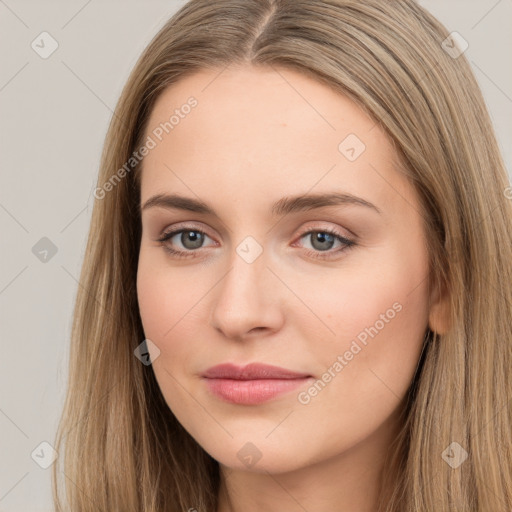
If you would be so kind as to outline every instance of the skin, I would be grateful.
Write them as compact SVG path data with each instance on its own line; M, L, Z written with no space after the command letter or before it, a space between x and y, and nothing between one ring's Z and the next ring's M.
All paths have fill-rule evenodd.
M152 366L165 400L181 424L220 465L222 480L218 512L302 510L374 511L378 503L383 460L400 426L398 420L399 406L413 379L427 326L442 329L443 298L427 296L428 261L425 235L417 192L396 168L396 153L384 132L347 97L297 72L244 66L217 71L201 71L169 87L159 96L149 120L146 136L193 95L199 104L145 156L141 180L141 205L156 194L173 193L203 201L216 211L218 216L153 206L142 211L143 228L137 282L140 311L145 334L161 351ZM238 405L225 402L210 393L199 374L210 367L223 362L239 363L265 362L314 376L304 386L259 405ZM347 192L369 201L381 211L351 203L272 217L271 204L286 196L322 192ZM365 329L374 325L395 303L402 307L367 343L307 404L299 402L298 395L310 388ZM337 253L343 243L319 244L308 231L334 229L357 244ZM352 162L337 147L350 134L356 134L367 148ZM253 237L264 251L250 264L235 251L247 236ZM174 227L207 233L198 249L188 231L164 243L156 240ZM244 464L236 454L250 441L257 449L245 448L262 457L253 465ZM165 246L191 253L191 257L179 259L165 251Z

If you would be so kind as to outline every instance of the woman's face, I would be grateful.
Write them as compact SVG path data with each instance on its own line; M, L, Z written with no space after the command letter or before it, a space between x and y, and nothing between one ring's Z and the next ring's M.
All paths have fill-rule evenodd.
M200 71L165 90L153 108L146 133L147 152L141 179L142 233L137 283L140 312L146 337L153 343L153 370L166 402L181 424L210 455L227 467L280 473L371 447L372 455L390 444L399 403L408 390L418 362L427 325L435 319L428 308L426 239L417 194L396 168L394 149L381 129L350 100L319 83L296 72L239 67L214 72ZM242 381L203 377L208 368L224 363L242 366L255 362L278 366L300 374L303 378ZM157 241L175 231L166 242Z

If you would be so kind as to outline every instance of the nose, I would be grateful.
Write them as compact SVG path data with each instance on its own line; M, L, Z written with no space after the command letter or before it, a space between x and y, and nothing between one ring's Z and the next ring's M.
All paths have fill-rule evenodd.
M210 324L226 338L237 340L242 340L255 335L261 336L266 333L272 334L281 328L283 321L283 285L272 271L267 268L267 262L263 252L255 261L249 263L235 252L229 270L220 281L216 287L210 319Z

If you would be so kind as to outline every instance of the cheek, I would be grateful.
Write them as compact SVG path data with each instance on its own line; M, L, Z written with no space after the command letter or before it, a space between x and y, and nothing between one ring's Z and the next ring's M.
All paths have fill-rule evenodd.
M318 441L318 446L310 449L318 451L316 457L327 456L334 451L341 451L364 440L391 418L410 386L418 363L428 317L425 306L426 290L423 284L418 286L422 270L413 264L409 269L405 264L400 270L377 273L367 272L364 278L345 279L341 283L330 283L343 291L335 294L341 301L327 301L324 294L318 294L317 306L325 308L323 317L336 334L332 343L319 343L311 347L319 369L316 382L298 397L303 408L298 429L315 431L319 417L323 418L323 430L330 443Z
M140 251L137 278L137 293L140 312L146 336L150 338L150 334L157 340L162 338L178 321L192 305L195 286L190 278L190 273L183 268L174 268L168 264L164 250L142 246Z
M351 403L356 408L361 407L359 414L363 416L375 414L382 408L383 415L397 404L409 387L418 363L424 336L428 323L427 292L427 261L420 255L416 258L393 251L388 257L381 260L381 264L366 267L366 271L343 275L338 282L334 280L329 284L334 291L329 302L325 293L319 293L316 308L325 314L326 322L336 334L332 336L332 342L318 345L315 350L324 369L336 375L321 393L324 398L317 401L325 404L329 401ZM327 380L329 375L323 374Z
M153 365L156 377L164 377L163 368L167 369L174 374L182 374L185 368L195 368L193 356L199 352L204 341L197 334L203 330L199 326L200 322L204 323L204 318L198 318L205 313L200 304L209 287L197 287L197 274L185 267L172 267L165 261L165 254L161 254L157 251L141 248L137 277L137 292L140 314L145 336L158 346L160 354Z
M143 326L146 337L155 341L159 338L162 333L168 328L164 311L171 312L173 294L169 293L166 283L166 275L159 276L157 270L147 263L141 251L137 276L137 294L140 313Z
M137 276L137 292L140 314L145 336L157 345L163 357L165 350L164 339L168 339L175 329L175 325L184 314L185 303L180 298L179 290L183 290L180 283L179 272L171 272L159 260L153 252L142 249L140 255Z
M180 404L185 403L187 396L181 396L182 389L177 383L182 381L181 369L190 349L190 340L179 331L186 325L186 321L180 321L191 307L187 304L190 292L183 289L179 270L174 272L164 264L155 252L141 249L137 277L137 292L140 315L145 337L153 342L159 348L159 354L152 362L151 367L163 396L169 407L175 414L180 408Z

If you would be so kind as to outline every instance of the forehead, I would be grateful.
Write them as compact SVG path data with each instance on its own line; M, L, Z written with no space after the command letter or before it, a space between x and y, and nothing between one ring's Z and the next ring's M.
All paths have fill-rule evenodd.
M215 134L220 140L235 140L247 148L264 141L275 135L288 135L296 138L301 135L306 135L313 141L326 135L335 140L342 136L347 130L361 137L376 126L374 121L346 96L324 84L293 70L250 66L238 66L220 70L201 70L166 88L159 96L152 110L146 133L150 133L153 128L167 121L176 113L180 117L173 120L171 133L174 138L187 135L190 127L198 135L206 133L210 139ZM190 110L186 105L190 98L194 98L198 104ZM180 109L188 111L180 115Z
M168 87L159 97L152 110L145 135L154 139L155 147L144 157L141 187L141 200L152 194L177 190L200 196L211 196L213 188L247 204L260 199L277 200L285 194L301 194L313 189L318 192L340 188L347 192L363 195L371 190L372 202L389 202L389 183L406 193L403 178L395 170L396 154L387 136L363 110L343 94L296 71L246 66L215 70L201 70Z

